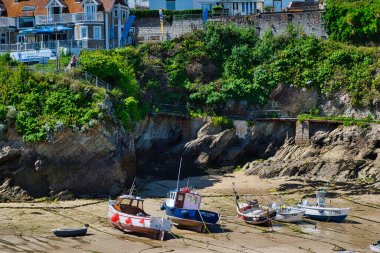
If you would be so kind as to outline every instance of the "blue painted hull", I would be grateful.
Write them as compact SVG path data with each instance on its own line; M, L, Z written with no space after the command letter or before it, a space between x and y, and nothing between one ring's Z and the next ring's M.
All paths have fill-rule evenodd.
M329 216L323 215L325 216L314 215L306 214L304 215L310 218L310 219L322 221L329 222L333 222L342 223L345 219L347 216L348 215L334 216Z
M210 224L215 224L219 221L219 217L218 213L213 212L204 210L194 210L171 207L169 207L165 206L165 210L166 214L170 217L172 217L185 220L190 220L192 221Z

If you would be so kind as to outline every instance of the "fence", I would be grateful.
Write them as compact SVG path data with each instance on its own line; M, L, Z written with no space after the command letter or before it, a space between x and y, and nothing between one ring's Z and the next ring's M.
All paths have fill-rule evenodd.
M102 87L109 91L110 91L113 89L112 85L111 85L98 77L91 74L85 71L80 73L80 78L89 83L94 85L98 87Z
M55 50L57 47L57 42L55 41L42 41L40 42L25 43L7 44L1 44L0 47L0 52L18 52L38 50L48 49ZM58 47L75 48L83 48L87 44L83 41L71 40L58 40Z
M287 118L284 112L280 110L256 110L247 112L243 114L231 114L225 110L215 111L218 116L222 116L234 120L243 120L266 119L276 119ZM151 114L156 115L169 115L185 117L190 117L190 110L196 110L201 108L190 107L179 105L156 103L152 106Z

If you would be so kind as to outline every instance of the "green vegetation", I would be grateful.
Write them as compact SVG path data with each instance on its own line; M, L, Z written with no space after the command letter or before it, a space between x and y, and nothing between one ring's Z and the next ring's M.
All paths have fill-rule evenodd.
M23 136L25 141L44 141L52 132L65 127L79 127L88 125L91 120L98 119L99 111L97 104L103 100L104 94L104 90L98 89L91 86L87 86L64 75L50 74L40 74L28 71L24 65L18 64L9 59L4 59L5 56L0 59L1 63L0 70L0 121L2 121L7 117L16 124L17 131ZM13 116L9 115L8 110L6 106L13 106L17 109L17 114Z
M331 38L338 41L355 43L356 44L380 43L380 1L376 0L326 0L327 6L325 16L327 30Z
M202 14L203 10L199 9L189 9L187 10L163 10L163 14L164 18L167 22L172 23L174 16L177 18L184 18L195 15L199 15L200 16ZM135 15L137 19L138 18L158 18L159 16L159 12L158 10L138 9L132 9L131 11L131 15Z
M228 128L233 128L233 122L229 119L225 117L219 116L214 116L216 117L212 117L212 125L215 126L219 126L223 128L230 129Z
M160 43L148 43L105 51L83 51L80 58L81 68L113 85L114 89L108 94L117 115L126 129L133 129L136 123L145 116L149 109L160 103L183 106L192 116L203 115L213 115L212 121L214 125L226 128L232 127L232 122L226 118L217 116L229 112L233 114L242 104L247 108L260 108L265 104L271 91L279 84L290 87L301 88L312 88L329 98L340 92L347 94L353 106L372 106L380 97L380 76L377 71L380 67L380 49L376 47L359 47L328 40L323 40L306 36L296 27L290 26L286 34L278 37L267 31L261 39L257 36L254 28L209 23L204 31L196 31L180 38ZM55 131L64 127L76 129L91 127L97 119L105 118L97 106L103 101L106 93L104 89L88 86L66 74L27 71L25 67L11 60L8 54L3 54L0 58L0 123L5 117L11 118L26 141L44 141ZM44 66L36 65L35 70L53 70L55 65L51 62ZM347 119L348 124L368 124L376 121ZM12 117L8 117L8 106L14 106L17 111ZM63 56L61 65L67 65L70 56ZM316 107L310 112L315 117L320 113Z
M367 118L361 119L357 119L349 117L337 116L338 117L322 116L316 116L308 114L303 114L298 116L298 122L302 122L306 120L316 120L331 121L335 121L342 122L344 126L350 126L354 125L359 126L365 128L369 127L370 122L371 123L380 124L380 120L375 120L373 116L369 115Z

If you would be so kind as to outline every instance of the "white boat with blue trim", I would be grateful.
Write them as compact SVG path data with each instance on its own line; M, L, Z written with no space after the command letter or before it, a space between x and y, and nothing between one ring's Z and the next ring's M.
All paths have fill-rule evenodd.
M380 240L378 241L377 242L370 245L370 250L373 252L380 253Z
M276 215L274 219L277 221L286 222L297 222L301 221L306 211L298 208L296 208L289 206L283 205L279 206L278 204L274 202L272 205L272 209L276 211Z
M306 216L311 219L322 221L331 222L335 222L339 223L343 222L349 213L350 209L351 208L343 208L327 207L325 204L325 199L326 193L324 190L316 191L317 203L315 206L311 206L307 200L304 200L303 203L298 205L300 209L305 211L305 216Z

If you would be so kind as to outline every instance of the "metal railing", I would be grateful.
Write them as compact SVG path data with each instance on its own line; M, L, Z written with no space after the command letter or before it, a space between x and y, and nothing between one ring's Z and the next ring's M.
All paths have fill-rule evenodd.
M19 52L37 50L47 49L51 49L55 50L57 46L56 41L43 41L39 42L24 43L8 44L0 44L0 52ZM58 47L73 48L82 48L86 46L86 42L79 40L59 40L58 43Z
M111 85L105 81L96 76L93 75L85 71L80 73L80 78L89 83L98 87L102 87L109 91L110 91L113 89L112 85Z
M222 116L228 118L232 120L244 120L267 119L283 119L288 117L283 111L279 110L260 110L250 111L242 114L236 113L232 113L225 110L220 111L214 111L218 116ZM151 108L151 113L154 115L168 115L186 117L190 117L190 109L196 111L201 108L188 107L181 105L168 104L158 103L154 103Z
M15 18L5 17L1 17L0 20L0 27L15 27L16 25L16 20Z
M36 24L37 25L57 24L58 23L64 24L66 23L87 22L102 22L104 21L104 17L103 13L99 12L95 13L83 13L63 14L43 15L39 15L35 16Z

